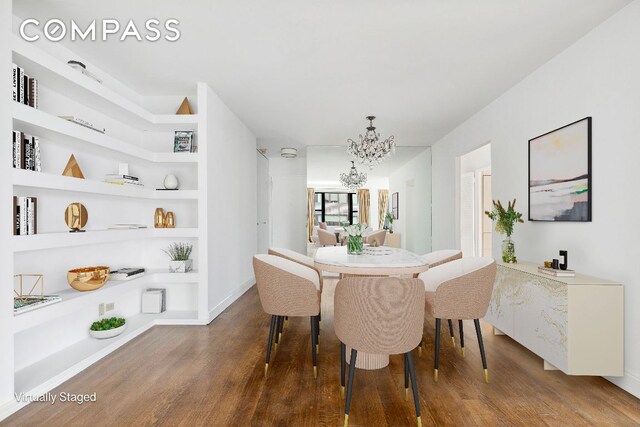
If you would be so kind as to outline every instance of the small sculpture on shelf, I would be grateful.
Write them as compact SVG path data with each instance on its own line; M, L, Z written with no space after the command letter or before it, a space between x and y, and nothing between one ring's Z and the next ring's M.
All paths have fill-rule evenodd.
M164 221L164 228L175 228L176 226L176 222L174 213L170 211L168 211L165 216Z
M168 190L177 190L179 187L179 182L178 178L174 175L172 174L168 174L164 179L163 184L165 189Z
M176 113L178 115L189 115L193 114L193 112L187 97L185 97Z
M17 314L28 311L61 301L60 297L56 295L44 295L44 274L16 274L13 279L18 279L18 290L13 289L15 294L14 301L14 314ZM25 292L25 278L33 278L36 279L27 292ZM38 286L39 284L39 292L34 292Z
M70 232L84 232L83 228L86 226L88 219L88 214L87 210L83 204L76 202L68 205L65 211L65 221L66 225L70 228Z
M154 216L154 227L157 228L164 228L165 226L165 216L164 209L162 208L156 208Z
M85 178L81 169L74 155L72 153L64 169L62 174L63 176L74 177L78 178L83 179Z

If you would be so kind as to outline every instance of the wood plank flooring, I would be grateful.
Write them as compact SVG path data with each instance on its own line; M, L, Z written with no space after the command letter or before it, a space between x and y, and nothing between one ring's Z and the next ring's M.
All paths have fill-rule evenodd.
M4 421L1 425L94 426L113 425L224 426L342 426L344 408L339 385L339 344L333 332L332 315L334 280L326 280L323 298L323 324L321 329L318 379L314 381L311 362L308 318L292 318L286 327L280 347L271 362L269 377L264 379L264 355L270 317L262 312L255 286L208 326L157 326L54 390L53 393L97 393L97 402L80 405L73 403L33 403ZM439 383L432 381L434 321L428 318L425 328L426 352L415 358L418 377L423 424L427 426L523 426L640 425L640 401L600 377L570 377L556 371L543 371L541 359L505 336L492 336L490 325L483 325L491 382L485 385L473 322L465 322L466 358L460 356L458 339L456 348L451 345L447 324L443 322ZM376 371L356 370L350 420L351 426L415 426L413 403L404 401L402 356L392 356L390 367Z

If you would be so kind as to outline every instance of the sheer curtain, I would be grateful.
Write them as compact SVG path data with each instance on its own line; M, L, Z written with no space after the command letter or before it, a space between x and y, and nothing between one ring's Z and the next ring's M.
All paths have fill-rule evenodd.
M385 189L380 189L382 190L378 190L378 218L379 220L378 229L383 229L385 222L385 218L388 207L388 199L389 191Z
M364 223L369 225L370 194L368 189L359 189L357 193L358 201L358 219L360 224Z
M309 243L313 243L312 237L313 235L314 220L315 212L315 190L312 188L307 188L307 203L308 201L307 207L308 211L307 216L308 240Z

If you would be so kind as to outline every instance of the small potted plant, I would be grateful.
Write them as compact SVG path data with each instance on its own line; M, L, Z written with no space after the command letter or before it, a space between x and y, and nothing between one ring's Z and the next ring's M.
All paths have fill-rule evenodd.
M394 220L393 215L391 212L387 212L385 216L385 218L388 223L388 229L389 233L393 233L393 222Z
M169 271L173 273L185 273L191 271L193 268L193 261L190 257L193 248L193 244L183 243L172 243L164 252L169 256L171 260L169 264Z
M502 260L506 263L516 263L517 259L515 253L515 244L511 238L515 224L524 222L522 218L522 213L515 211L515 206L516 200L510 201L506 210L498 199L498 201L494 200L493 203L494 209L491 211L485 211L485 213L491 220L496 222L495 231L501 234L505 234L507 237L502 243Z
M91 336L97 339L105 339L114 337L120 335L126 328L126 322L124 318L114 317L109 318L105 318L98 321L92 323L89 331Z
M366 230L367 226L366 224L352 224L344 227L344 231L347 238L347 243L348 247L347 250L348 254L357 255L362 253L363 249L363 232Z

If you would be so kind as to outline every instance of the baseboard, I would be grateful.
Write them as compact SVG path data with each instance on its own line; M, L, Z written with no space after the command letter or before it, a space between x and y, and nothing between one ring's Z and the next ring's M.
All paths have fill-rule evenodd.
M209 319L207 323L209 323L212 321L234 302L250 289L255 283L255 278L251 278L251 279L244 283L234 292L209 311Z
M636 374L626 371L624 377L602 377L615 385L636 397L640 399L640 378Z
M0 422L4 421L3 420L29 404L28 402L19 402L14 399L12 399L0 405Z

